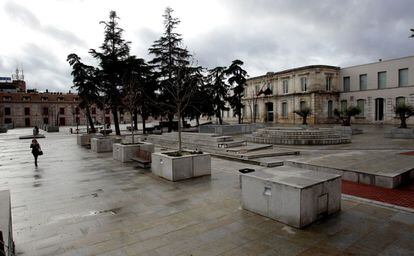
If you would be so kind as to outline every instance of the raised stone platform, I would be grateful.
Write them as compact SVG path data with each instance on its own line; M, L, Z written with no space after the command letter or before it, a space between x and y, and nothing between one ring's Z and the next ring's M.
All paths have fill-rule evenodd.
M262 124L232 124L230 125L203 125L199 126L199 132L202 133L210 133L222 135L229 135L244 134L251 133L255 131L260 128L262 128L265 126Z
M292 160L287 160L283 163L286 165L317 171L337 174L341 175L344 180L387 188L396 188L403 184L409 183L411 179L414 179L414 157L399 154L396 152L371 151L365 152L358 151L354 151L333 153L335 154L317 156Z
M274 144L297 145L326 145L339 144L350 143L351 139L349 134L345 134L332 128L311 128L311 129L299 127L267 127L269 128L260 129L256 132L250 135L245 135L244 138L248 141L258 143Z
M240 174L241 186L242 208L276 220L297 228L302 228L312 223L317 220L337 212L341 209L341 179L340 175L319 172L287 166L263 169L246 174Z
M19 139L36 139L45 138L45 135L41 134L36 134L38 135L29 135L19 136Z

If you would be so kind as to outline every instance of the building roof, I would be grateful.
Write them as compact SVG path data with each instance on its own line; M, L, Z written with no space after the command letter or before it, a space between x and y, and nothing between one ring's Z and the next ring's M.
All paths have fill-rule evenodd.
M248 77L247 81L256 79L261 78L267 77L269 75L273 76L277 75L281 75L293 72L295 72L303 70L321 68L327 68L331 69L340 70L340 67L327 65L307 65L309 66L304 66L296 68L289 69L276 72L269 72L265 75L258 76L249 78Z

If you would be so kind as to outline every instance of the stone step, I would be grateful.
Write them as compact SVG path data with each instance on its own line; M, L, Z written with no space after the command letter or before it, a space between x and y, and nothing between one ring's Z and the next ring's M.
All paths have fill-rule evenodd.
M271 144L261 144L251 143L245 146L229 148L230 149L226 149L226 152L230 152L238 154L242 154L255 151L267 149L271 148L274 146Z
M239 141L227 141L218 143L218 147L221 148L227 148L234 147L245 146L247 145L247 141L243 140Z

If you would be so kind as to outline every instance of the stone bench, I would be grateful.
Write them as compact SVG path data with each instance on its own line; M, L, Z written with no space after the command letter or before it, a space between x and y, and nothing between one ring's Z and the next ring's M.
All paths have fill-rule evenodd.
M132 157L131 160L138 163L138 166L144 168L150 168L151 166L151 156L152 152L151 152L144 150L139 149L136 153L136 156Z
M288 166L280 166L282 167L267 168L244 174L240 174L242 208L276 220L291 226L298 228L306 227L315 221L337 212L341 209L341 175L320 172Z

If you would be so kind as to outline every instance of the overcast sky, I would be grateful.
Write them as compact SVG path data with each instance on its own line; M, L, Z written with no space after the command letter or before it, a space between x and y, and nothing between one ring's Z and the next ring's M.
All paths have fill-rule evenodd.
M93 60L88 53L89 49L99 47L103 40L103 27L99 21L108 19L109 11L114 9L121 18L120 25L125 31L124 38L132 42L130 53L149 60L148 49L154 40L158 39L162 32L162 17L165 7L170 6L175 10L175 16L181 20L178 30L184 38L184 43L200 65L210 69L216 66L227 66L236 58L243 60L250 76L261 75L269 71L275 71L307 65L320 64L333 65L343 67L386 59L414 55L414 39L409 39L409 29L414 27L414 2L410 0L331 0L327 1L289 0L206 0L202 1L168 0L136 1L128 0L107 1L97 0L0 0L0 76L10 76L17 66L23 67L28 88L55 91L68 91L72 85L71 70L66 60L67 54L76 53L87 63L94 64Z

